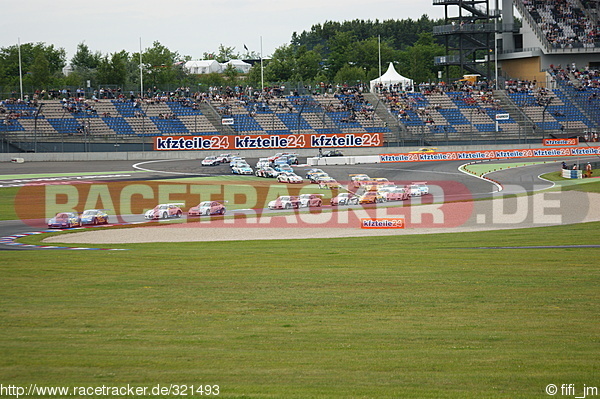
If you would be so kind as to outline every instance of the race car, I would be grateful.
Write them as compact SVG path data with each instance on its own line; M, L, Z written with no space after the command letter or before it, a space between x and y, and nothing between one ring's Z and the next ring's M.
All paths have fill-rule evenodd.
M239 164L247 164L247 161L242 157L235 156L237 157L232 157L229 164L231 169L232 168Z
M321 169L315 168L313 168L308 170L305 177L308 179L310 179L313 174L317 174L319 173L326 174L326 172L325 172Z
M202 166L215 166L220 164L221 163L217 158L216 156L208 156L204 158L201 163Z
M429 194L429 189L427 185L423 182L424 183L413 183L408 186L408 189L410 196L420 196L424 195Z
M290 155L290 153L286 152L280 152L282 153L277 153L274 155L268 158L268 160L272 163L276 161L279 158L286 155Z
M302 194L299 196L300 202L300 206L303 207L321 207L322 205L322 194Z
M86 210L82 213L81 218L81 225L89 225L108 224L108 214L104 210L94 209L89 209L91 210Z
M371 179L368 175L364 174L351 174L350 177L352 186L357 188L370 181Z
M384 197L385 201L402 201L407 200L410 196L409 190L401 187L397 187L389 188L386 187L378 192Z
M300 201L298 196L280 196L275 200L268 202L268 209L290 209L294 208L296 209L300 207Z
M352 193L341 193L336 196L332 198L331 197L330 204L333 206L358 204L358 199L360 198L356 196Z
M338 150L330 150L322 153L322 157L339 157L344 156L342 152Z
M198 216L205 215L203 216L218 215L223 215L226 213L226 209L224 205L219 202L215 201L203 201L198 205L193 207L188 210L188 216Z
M429 194L429 188L426 183L428 182L413 182L411 185L411 190L414 189L418 188L421 192L421 195L425 195Z
M246 163L238 163L231 169L233 174L248 175L254 174L253 173L253 171L251 167Z
M325 178L330 177L327 173L323 172L324 173L314 173L310 175L309 180L312 183L318 183L319 180Z
M290 172L280 172L277 176L277 178L278 182L285 183L302 183L303 179L299 176L294 173Z
M325 177L319 178L317 182L319 186L319 188L326 189L324 188L331 189L338 189L342 187L340 183L339 183L333 178L329 176Z
M72 212L60 212L62 213L57 213L54 217L48 220L48 228L68 228L81 226L81 219L78 213Z
M158 219L166 219L175 217L176 218L181 218L183 212L179 206L184 204L174 203L168 204L161 204L157 205L154 209L148 210L145 214L145 219L155 220Z
M396 186L392 183L386 178L372 178L372 179L363 183L363 186L366 191L376 191L384 187L394 187Z
M437 148L433 147L429 148L421 148L415 151L411 151L408 153L430 153L437 152L438 150Z
M273 161L273 163L278 164L286 163L289 165L296 164L300 163L299 162L296 155L294 154L284 154L279 157Z
M267 159L269 158L259 158L255 167L258 169L259 168L271 167L271 162Z
M274 169L278 172L289 172L294 173L294 171L292 167L290 165L286 164L276 164L274 167Z
M217 157L216 157L218 162L223 163L228 163L230 162L232 157L236 156L238 154L226 153L225 154L221 154Z
M256 169L255 174L258 177L270 178L274 178L278 176L279 172L275 171L273 168L266 166L268 167L261 167L260 169Z
M375 191L368 191L361 195L358 200L359 204L379 203L384 202L384 198L380 194Z

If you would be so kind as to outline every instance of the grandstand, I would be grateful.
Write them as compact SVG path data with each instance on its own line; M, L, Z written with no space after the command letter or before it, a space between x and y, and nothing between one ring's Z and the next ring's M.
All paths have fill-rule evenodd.
M446 6L448 16L456 6L461 10L455 17L447 16L448 26L435 27L434 34L441 35L449 42L452 35L458 35L460 43L477 41L477 45L458 54L448 54L439 65L447 67L452 61L469 73L479 72L483 80L417 86L418 92L403 91L393 85L378 87L375 93L366 92L364 87L337 88L333 93L318 94L303 92L286 95L276 86L267 92L250 95L241 90L227 88L217 92L176 94L157 93L155 97L127 99L119 95L101 99L5 100L0 104L0 151L41 151L55 149L58 141L63 149L69 142L74 150L89 149L90 143L103 150L112 146L131 149L146 148L154 136L175 135L339 133L383 132L386 145L471 143L503 140L513 142L537 141L546 136L582 136L600 130L600 44L597 1L563 0L553 2L538 0L502 0L501 14L490 8L490 0L432 0L434 5ZM498 63L498 83L490 70L491 60ZM499 51L489 44L489 33L495 33ZM474 59L482 47L485 53L495 55L481 60ZM513 22L516 12L522 17L520 26L498 20ZM222 123L226 118L232 125Z

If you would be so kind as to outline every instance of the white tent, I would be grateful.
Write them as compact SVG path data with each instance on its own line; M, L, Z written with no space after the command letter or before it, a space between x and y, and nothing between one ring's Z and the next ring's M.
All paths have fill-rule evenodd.
M220 64L215 60L200 60L198 61L189 61L184 64L184 69L188 71L188 73L193 74L207 74L215 72L220 73L222 68Z
M370 81L370 91L374 93L376 85L381 84L389 88L390 85L398 85L400 90L409 91L413 91L413 80L404 77L397 72L394 67L392 62L390 62L388 69L384 74L379 77L375 79Z
M226 69L228 65L232 65L232 67L236 69L238 72L243 73L248 73L252 65L241 60L237 59L232 59L225 63L221 63L223 71L224 70Z

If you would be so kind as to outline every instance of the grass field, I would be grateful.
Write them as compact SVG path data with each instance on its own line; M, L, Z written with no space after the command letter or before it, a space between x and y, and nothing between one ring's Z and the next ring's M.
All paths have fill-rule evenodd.
M547 384L598 384L600 329L600 273L597 260L600 249L476 249L481 246L599 244L600 222L570 226L468 234L341 239L121 245L132 251L4 251L0 259L0 354L0 380L3 384L59 386L152 386L156 384L217 384L222 397L235 398L482 398L521 398L544 397Z
M483 247L600 244L600 222L564 226L470 233L366 238L117 245L130 251L0 251L0 385L99 386L217 385L222 398L546 398L545 386L563 384L573 384L579 397L584 386L599 386L600 354L600 285L599 248L492 249ZM600 192L600 181L564 188ZM10 189L4 189L0 209L11 210ZM30 236L21 241L36 244L44 237Z

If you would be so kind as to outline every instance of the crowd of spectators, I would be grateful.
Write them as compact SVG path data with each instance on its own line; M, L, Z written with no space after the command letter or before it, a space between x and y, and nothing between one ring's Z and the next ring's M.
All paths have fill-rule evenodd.
M526 8L545 35L552 46L556 48L592 47L600 47L600 33L597 25L587 17L581 8L572 0L557 0L553 1L539 0L522 0Z

